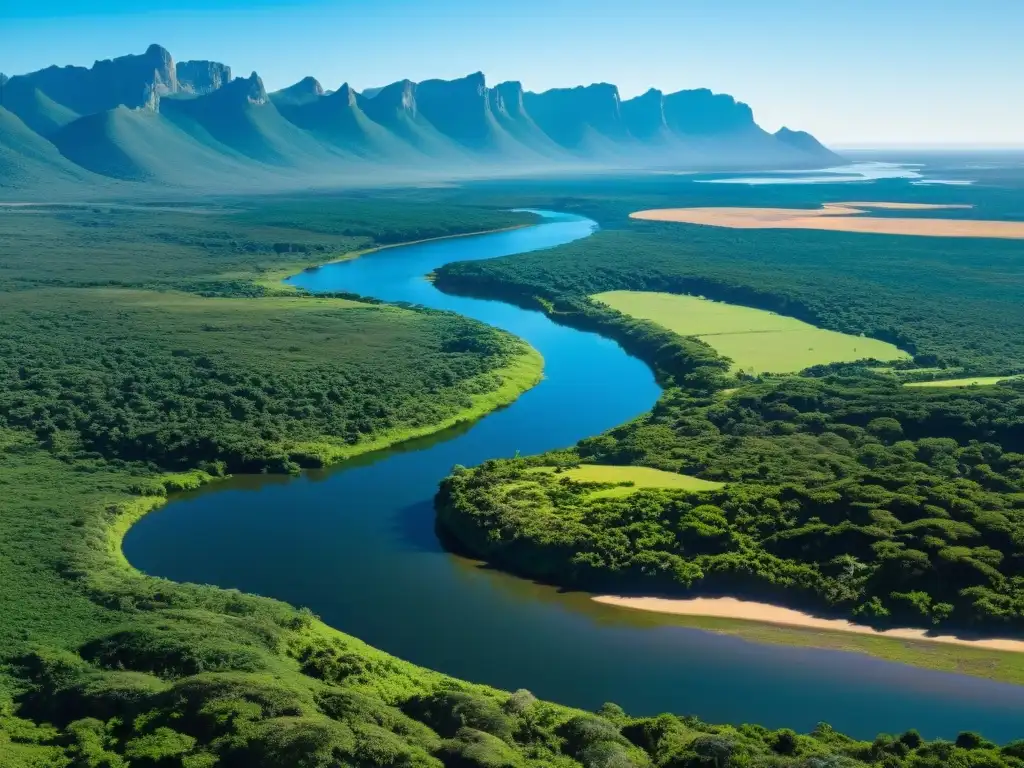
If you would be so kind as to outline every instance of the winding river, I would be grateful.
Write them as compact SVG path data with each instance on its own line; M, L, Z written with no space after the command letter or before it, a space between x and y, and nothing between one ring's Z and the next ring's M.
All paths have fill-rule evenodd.
M1000 742L1024 736L1024 687L920 669L841 652L759 644L682 626L671 617L625 611L510 577L443 551L434 533L433 494L454 464L475 465L489 458L534 453L572 444L649 410L660 392L648 368L607 339L554 324L542 314L502 303L444 295L422 276L447 262L509 255L558 245L589 236L598 225L581 217L543 212L543 223L518 230L397 247L295 276L289 282L313 291L339 290L458 312L514 333L538 348L546 361L545 380L508 407L469 425L300 477L238 478L180 498L140 521L126 536L123 549L134 566L153 575L238 589L308 606L328 623L398 657L456 676L508 689L526 687L541 697L592 710L610 700L639 715L670 711L697 715L711 722L752 722L807 731L821 720L860 738L917 727L927 737L951 737L961 730L977 730Z

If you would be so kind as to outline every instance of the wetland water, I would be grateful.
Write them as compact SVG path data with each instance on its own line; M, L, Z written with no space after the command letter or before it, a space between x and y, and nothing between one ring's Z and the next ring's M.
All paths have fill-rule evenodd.
M572 444L647 411L660 393L648 368L607 339L556 325L541 314L501 303L444 295L422 276L451 261L490 258L554 246L591 235L597 225L576 216L545 214L545 223L517 230L395 248L295 276L290 282L313 291L346 291L454 311L508 330L540 350L546 362L544 381L513 404L475 423L297 478L238 478L180 498L142 519L126 536L123 549L133 566L156 576L239 589L310 607L328 623L398 657L456 676L508 689L526 687L541 697L590 709L612 700L637 715L671 711L715 722L751 722L806 731L821 720L862 739L915 727L928 737L951 737L961 730L977 730L1000 742L1024 736L1024 688L894 664L855 654L760 644L680 626L672 617L626 611L510 577L445 552L435 536L432 499L439 482L455 464L475 465L489 458L534 453Z

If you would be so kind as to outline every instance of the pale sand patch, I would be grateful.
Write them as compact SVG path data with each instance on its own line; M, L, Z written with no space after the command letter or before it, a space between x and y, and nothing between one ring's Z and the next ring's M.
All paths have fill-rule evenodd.
M999 638L965 639L949 635L932 635L925 630L908 628L902 629L878 630L841 619L823 619L798 611L768 604L727 597L683 599L644 597L628 597L604 595L591 598L597 602L632 609L678 615L698 616L733 619L804 628L860 634L895 639L933 642L1012 652L1024 652L1024 641Z
M864 233L942 237L958 237L1024 239L1024 222L985 220L965 220L930 218L880 218L864 215L868 209L927 210L968 208L972 206L877 202L827 203L818 209L708 207L695 208L655 209L630 213L632 219L695 224L740 229L807 229Z
M847 202L832 204L823 204L823 207L828 207L832 205L844 207L857 208L884 209L911 210L968 209L973 208L973 205L965 204L931 204L899 202L867 202L858 201L854 202Z

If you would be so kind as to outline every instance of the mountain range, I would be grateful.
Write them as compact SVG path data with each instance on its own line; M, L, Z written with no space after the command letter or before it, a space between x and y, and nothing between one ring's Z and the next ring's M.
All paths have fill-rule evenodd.
M454 80L402 81L358 92L346 84L328 91L312 76L270 94L257 74L235 79L229 66L211 61L175 62L168 50L153 44L144 53L96 62L92 67L58 66L11 77L0 74L0 189L47 190L85 185L156 186L218 191L331 185L578 170L639 169L730 170L820 168L842 160L807 133L784 128L773 134L758 127L750 107L730 96L701 89L664 93L656 89L623 101L616 86L604 83L532 93L514 81L488 86L482 72Z

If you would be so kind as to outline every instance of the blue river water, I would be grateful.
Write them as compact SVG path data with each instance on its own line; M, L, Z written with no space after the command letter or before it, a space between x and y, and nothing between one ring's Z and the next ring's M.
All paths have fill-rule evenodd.
M926 737L952 737L960 730L976 730L999 742L1024 736L1024 687L889 663L858 654L756 643L682 626L679 619L598 605L585 596L523 581L444 551L434 532L433 494L454 464L475 465L489 458L534 453L571 445L649 410L660 394L650 370L610 340L554 324L542 314L499 302L444 295L423 276L452 261L492 258L556 246L589 236L598 225L577 216L543 212L541 224L511 231L397 247L297 275L289 282L313 291L344 291L453 311L512 332L537 348L545 359L545 380L510 406L469 425L296 478L239 478L187 495L142 519L127 535L123 548L131 564L152 575L243 590L309 607L331 625L409 661L462 678L507 689L528 688L538 696L591 710L610 700L637 714L691 713L711 722L751 722L806 731L823 721L860 739L917 727Z

